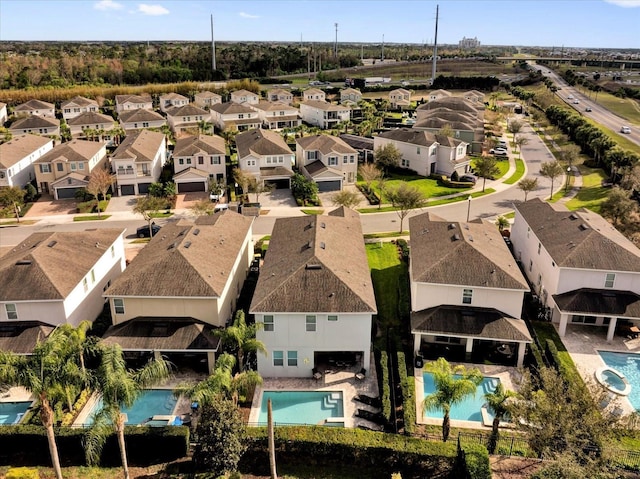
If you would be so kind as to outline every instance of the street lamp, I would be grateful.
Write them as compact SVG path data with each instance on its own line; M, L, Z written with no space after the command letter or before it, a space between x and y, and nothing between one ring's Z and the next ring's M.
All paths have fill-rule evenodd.
M569 180L571 171L571 167L569 165L567 168L567 175L565 187L565 194L567 193L569 184Z
M472 196L470 194L468 197L468 204L467 217L466 221L469 222L470 214L470 209Z

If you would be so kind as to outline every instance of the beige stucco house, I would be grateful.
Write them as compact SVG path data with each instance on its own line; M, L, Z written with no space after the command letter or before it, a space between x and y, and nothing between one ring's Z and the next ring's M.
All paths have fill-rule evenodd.
M357 179L358 157L358 152L338 137L327 135L316 135L296 139L296 163L304 175L315 182L321 192L341 190L345 184L354 184Z

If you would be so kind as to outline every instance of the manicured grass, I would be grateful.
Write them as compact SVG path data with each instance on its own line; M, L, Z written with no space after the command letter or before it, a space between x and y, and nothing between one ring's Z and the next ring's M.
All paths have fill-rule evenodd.
M610 188L600 186L603 180L608 177L603 169L590 168L580 164L578 167L582 175L582 186L577 195L566 203L567 209L574 210L585 207L599 214L601 204L607 199Z
M501 215L501 216L507 219L514 219L515 217L515 212L512 212Z
M407 266L401 262L396 245L391 243L375 243L365 245L376 298L376 303L378 307L378 319L383 326L390 327L395 326L398 322L398 289L400 284L406 282L407 272Z
M509 161L503 160L498 160L496 163L497 168L499 169L499 173L495 175L495 179L497 179L501 178L506 175L506 174L509 169ZM475 169L475 162L473 159L471 162L471 166Z
M324 213L324 210L322 209L303 209L301 210L304 214L309 215L320 215Z
M506 184L515 184L524 176L525 172L525 165L523 159L516 159L516 172L503 182Z
M150 213L152 214L148 215L152 218L167 218L173 216L174 213L165 211L165 212Z
M4 226L17 225L31 225L35 224L39 220L27 220L21 219L19 224L17 220L13 219L11 220L0 220L0 227Z
M599 92L597 98L597 103L600 104L609 110L626 119L630 122L640 125L640 109L638 108L636 100L629 98L622 99L609 93Z
M104 214L99 217L97 215L85 216L74 216L73 220L74 222L89 221L99 221L108 219L112 215L104 215Z
M437 180L426 178L422 176L406 176L390 175L390 179L385 182L385 187L388 189L393 189L398 187L403 182L404 182L418 189L427 198L442 196L464 192L466 189L447 187L438 185ZM377 182L373 182L372 187L377 194L380 195ZM386 201L383 194L383 202Z
M404 231L400 232L393 232L375 233L365 234L362 236L366 239L387 238L392 238L404 236L408 236L410 234L409 231Z
M474 192L469 194L465 194L457 197L440 200L430 201L426 206L435 206L452 203L463 201L467 200L470 195L473 198L478 198L495 192L495 189L491 188L486 188L484 192L480 191L481 192Z

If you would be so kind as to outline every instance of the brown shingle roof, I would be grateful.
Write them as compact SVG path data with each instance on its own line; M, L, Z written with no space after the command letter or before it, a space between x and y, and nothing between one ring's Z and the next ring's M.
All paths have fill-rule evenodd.
M198 218L195 222L184 220L163 226L161 231L140 252L122 274L104 294L111 296L168 297L221 297L252 223L251 219L230 211L225 211L211 216Z
M120 105L127 102L136 103L145 103L152 102L152 98L149 94L133 95L134 94L128 95L116 95L115 100L116 100L116 104Z
M640 296L632 292L626 291L607 290L584 288L552 296L561 312L577 314L584 314L607 315L619 317L636 318L640 318Z
M0 325L0 351L8 351L17 354L31 354L38 343L44 341L49 335L53 331L54 327L37 321L21 321L19 322L2 322Z
M322 161L316 160L302 167L309 175L313 178L320 174L328 171L338 176L342 177L342 173L336 169L327 167Z
M310 101L305 101L300 104L305 105L314 108L325 111L349 111L349 108L339 105L326 102L325 101L309 100Z
M85 140L77 140L59 144L36 161L35 163L50 163L55 160L62 159L66 161L88 161L102 149L106 144L102 142L96 142Z
M18 119L8 128L11 130L29 129L38 128L44 128L59 127L60 123L60 120L53 118L43 117L35 115L30 115L30 116Z
M611 271L623 271L640 272L640 250L604 219L600 216L585 209L571 212L561 205L551 205L536 198L523 203L516 204L515 207L558 266L564 267Z
M252 105L253 108L258 109L264 111L285 111L298 110L290 105L283 103L279 101L272 101L260 100L257 105ZM275 117L268 117L268 120L282 119L283 117L273 116Z
M0 168L8 169L19 161L30 155L35 151L49 143L53 142L53 139L30 134L22 134L24 135L15 136L9 141L0 145Z
M59 300L66 298L88 273L98 260L124 231L119 229L101 229L95 231L34 233L20 243L0 258L0 301Z
M54 104L35 99L31 99L24 103L16 106L14 110L19 112L22 111L38 110L45 109L54 109Z
M144 109L136 109L134 110L127 110L119 113L119 118L121 122L129 123L134 122L153 121L164 120L164 117L158 113L152 110Z
M98 107L97 101L80 96L76 96L66 101L62 102L61 107L62 109L69 105L86 106L93 105Z
M296 143L304 150L315 150L319 151L324 155L334 152L346 154L357 154L357 151L340 138L328 135L315 135L296 139Z
M210 109L218 113L223 114L227 114L248 113L255 114L255 110L246 105L234 102L228 102L224 103L219 103L212 105Z
M76 125L99 124L103 123L112 124L115 120L110 116L95 112L83 112L77 116L68 120L67 123L70 125Z
M358 216L350 215L340 216L339 212L333 215L297 217L276 219L269 247L250 308L251 312L337 312L376 313L376 304L362 236L361 222Z
M176 106L169 108L166 112L168 116L176 117L177 116L200 116L209 117L209 112L192 104L188 104L181 106Z
M529 291L528 285L495 225L488 222L472 222L466 223L450 222L429 213L409 218L409 226L411 237L411 269L413 282L430 283L512 289Z
M174 92L170 92L160 96L160 100L188 100L188 98L180 94Z
M174 150L174 157L190 156L200 151L204 151L209 154L216 155L224 155L226 152L225 140L221 137L216 135L199 135L197 136L188 136L177 140Z
M165 139L164 134L147 130L143 130L127 136L114 152L112 156L113 160L134 158L138 162L152 162Z
M267 155L287 154L291 156L292 152L280 134L269 130L256 129L238 134L235 139L238 152L238 158L244 158L253 153L260 156Z

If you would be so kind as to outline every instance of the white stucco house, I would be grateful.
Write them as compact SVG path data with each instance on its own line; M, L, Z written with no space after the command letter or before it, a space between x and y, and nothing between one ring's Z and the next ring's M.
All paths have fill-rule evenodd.
M298 109L285 103L269 101L261 101L256 105L250 106L257 112L262 124L263 128L274 130L279 130L285 128L294 128L301 125L302 121Z
M341 190L345 184L353 184L357 181L358 152L339 137L327 135L315 135L296 139L296 163L304 175L315 182L321 192Z
M99 107L97 101L80 96L76 96L61 103L61 111L66 122L82 113L99 113Z
M267 91L267 100L272 102L276 102L283 103L289 106L293 101L294 97L291 91L281 88L275 88Z
M236 129L239 131L245 131L260 127L262 122L257 112L247 104L243 104L231 102L212 105L210 110L212 123L221 130L232 129Z
M182 95L174 92L170 92L159 97L159 103L161 111L166 113L171 108L184 106L189 104L189 99Z
M110 157L112 169L116 175L116 187L119 196L146 194L151 183L158 181L162 167L167 159L165 134L148 130L142 130L126 137Z
M322 365L327 366L335 356L352 361L356 369L370 367L372 315L378 313L363 240L359 215L352 210L340 208L325 215L283 218L276 219L269 246L249 311L264 327L257 331L257 338L266 346L267 354L258 354L258 371L262 377L312 377L312 371Z
M172 131L177 135L180 133L197 133L202 122L210 123L211 119L210 112L191 104L188 104L183 106L172 107L166 110L167 120Z
M155 111L146 109L136 109L121 112L118 117L121 128L127 132L148 128L161 128L168 123L164 117Z
M403 88L399 88L389 92L389 100L391 108L395 109L410 106L411 102L411 92Z
M346 104L350 105L358 103L362 98L362 94L359 89L350 88L346 88L340 91L340 104Z
M253 105L257 105L260 99L260 95L244 89L231 92L230 101L241 104L245 103Z
M208 191L209 180L226 183L226 145L224 139L216 135L199 135L197 136L188 136L177 140L173 153L174 167L174 179L179 193L194 191Z
M71 135L71 137L77 139L82 138L107 142L108 146L113 146L112 130L114 129L115 123L113 117L96 112L85 112L79 114L68 120L68 124Z
M194 97L194 104L199 107L205 109L210 109L213 105L222 103L222 96L212 92L208 91L203 91L195 94Z
M116 110L119 114L124 111L139 109L144 109L153 110L153 104L151 96L148 94L142 94L140 95L116 95L115 100L116 106Z
M34 163L45 154L53 149L54 143L52 139L35 135L26 134L14 137L10 140L0 145L0 187L11 187L16 186L22 188L28 183L36 178Z
M13 110L13 115L17 117L34 115L37 116L51 118L55 118L55 106L54 104L35 99L31 99L24 103L17 105Z
M269 184L277 188L290 188L290 182L293 175L293 165L296 157L280 134L270 130L256 129L238 134L236 138L238 165L241 170L254 176L258 182Z
M607 341L611 341L616 333L626 334L626 326L640 326L640 250L602 217L586 209L571 212L561 205L546 203L537 198L515 205L516 214L511 234L514 252L543 306L549 308L552 321L558 325L560 336L564 336L571 325L590 326L606 335Z
M303 91L302 98L302 102L315 101L319 101L326 102L326 93L320 89L314 88L308 88Z
M309 125L316 126L322 129L329 129L334 127L340 123L345 122L350 120L351 110L347 107L322 101L313 100L304 102L300 104L300 113L303 121Z
M447 221L429 212L409 218L410 242L411 331L414 338L414 352L437 358L444 350L468 360L474 359L480 363L485 356L507 350L511 353L505 358L522 367L527 345L533 341L521 316L525 291L529 291L528 285L497 228L492 223L481 220L467 223Z

